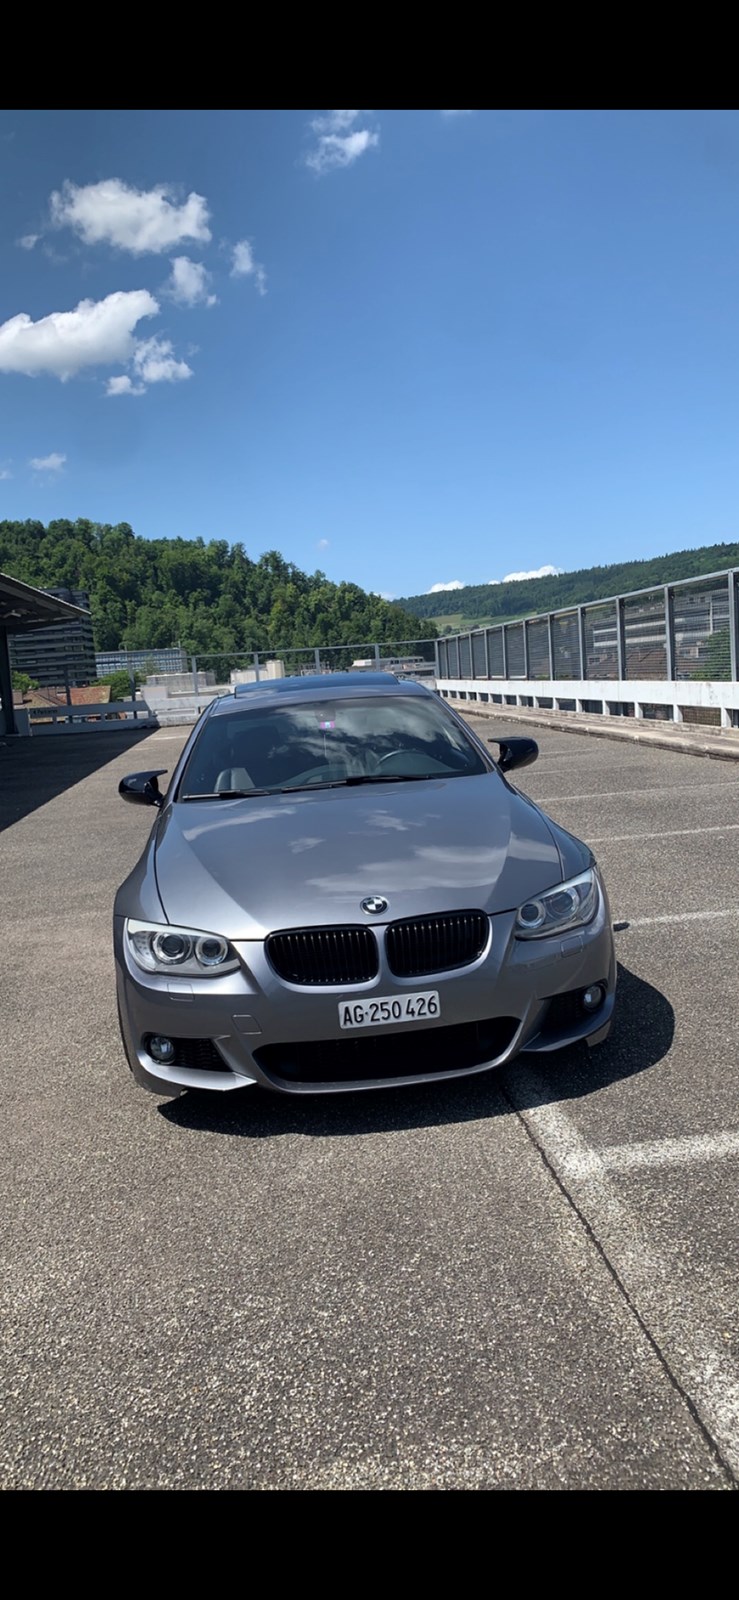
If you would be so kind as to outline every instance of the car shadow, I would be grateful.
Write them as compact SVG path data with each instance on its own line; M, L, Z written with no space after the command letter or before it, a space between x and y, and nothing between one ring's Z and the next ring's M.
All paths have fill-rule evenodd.
M168 1123L183 1129L259 1139L297 1133L309 1137L354 1136L458 1123L511 1114L512 1108L505 1092L508 1085L516 1084L515 1097L519 1109L528 1104L528 1077L535 1073L536 1087L531 1089L532 1106L586 1097L609 1085L637 1075L658 1063L671 1047L675 1023L673 1007L659 990L619 963L617 1003L612 1032L605 1043L591 1051L584 1043L558 1054L521 1057L504 1070L463 1078L387 1090L302 1097L269 1093L257 1086L222 1094L192 1091L157 1107Z

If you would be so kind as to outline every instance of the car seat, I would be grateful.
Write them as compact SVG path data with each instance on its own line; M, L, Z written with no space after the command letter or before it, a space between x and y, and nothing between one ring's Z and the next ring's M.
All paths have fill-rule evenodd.
M242 766L223 769L219 774L214 785L214 792L218 793L231 790L247 790L255 787L253 780L247 770Z

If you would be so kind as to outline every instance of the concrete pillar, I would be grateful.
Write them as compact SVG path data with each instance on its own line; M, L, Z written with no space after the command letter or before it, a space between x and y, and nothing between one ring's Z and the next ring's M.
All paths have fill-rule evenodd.
M12 679L10 664L8 634L5 629L0 629L0 706L4 714L5 730L9 735L17 732L13 704Z

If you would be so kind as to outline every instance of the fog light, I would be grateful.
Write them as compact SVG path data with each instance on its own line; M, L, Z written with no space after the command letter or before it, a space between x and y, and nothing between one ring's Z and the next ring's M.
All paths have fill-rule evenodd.
M176 1047L172 1040L164 1036L150 1036L148 1043L148 1050L151 1056L158 1062L162 1064L171 1064L176 1054Z
M604 999L604 990L602 985L598 984L587 988L582 994L581 999L583 1007L587 1012L594 1012L600 1007Z

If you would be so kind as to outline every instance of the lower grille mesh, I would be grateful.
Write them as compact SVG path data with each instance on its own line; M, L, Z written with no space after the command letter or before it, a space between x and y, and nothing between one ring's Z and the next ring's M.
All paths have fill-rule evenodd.
M353 1083L370 1080L378 1082L392 1078L406 1078L475 1068L494 1061L508 1049L520 1024L518 1018L501 1017L476 1023L446 1026L403 1032L383 1031L374 1036L266 1045L255 1051L255 1061L275 1082L287 1084L332 1084L349 1086Z
M224 1061L211 1039L180 1038L173 1040L176 1050L176 1055L172 1064L190 1070L213 1071L224 1071L228 1070Z

